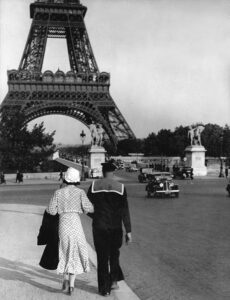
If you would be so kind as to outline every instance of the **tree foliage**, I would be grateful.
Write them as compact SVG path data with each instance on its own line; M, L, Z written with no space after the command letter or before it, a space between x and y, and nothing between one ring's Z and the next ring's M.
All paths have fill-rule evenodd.
M157 135L153 132L149 134L147 138L143 140L144 148L144 153L147 155L157 155L159 154L159 150L157 140Z
M18 111L13 115L9 115L6 111L2 111L1 115L0 126L0 166L2 170L7 171L7 170L14 171L18 169L24 172L27 171L34 171L38 166L43 164L54 151L53 139L55 132L50 133L52 134L45 133L44 123L36 124L30 132L25 123L25 117L22 111Z
M127 140L123 140L118 143L117 152L118 155L127 155L129 153L142 153L144 149L144 147L143 143L141 139L125 139Z
M53 143L53 139L55 132L49 134L45 132L44 123L37 124L29 131L25 122L25 115L20 111L16 112L12 117L2 110L0 124L0 169L4 171L15 171L18 169L22 171L35 171L38 166L45 170L49 156L53 153L55 147ZM145 139L131 139L123 140L118 143L117 149L107 140L104 145L109 155L127 155L130 153L143 153L150 156L184 156L184 150L190 143L188 137L188 126L177 126L174 131L167 129L162 129L157 133L152 132ZM204 130L202 133L202 144L207 150L206 155L209 156L219 157L220 155L230 157L230 126L226 125L222 127L216 124L205 124ZM83 152L86 155L89 145L74 147L66 147L61 151L68 156L73 157L81 156Z
M161 129L157 134L153 132L148 135L145 139L137 139L129 140L131 139L124 140L118 143L118 150L117 154L126 155L131 152L142 152L146 155L159 156L161 155L166 156L179 156L183 157L186 146L191 145L188 136L188 126L179 126L173 131L166 129ZM207 150L206 155L209 156L219 157L220 155L230 157L230 129L229 125L225 125L225 127L222 127L216 124L206 124L201 136L202 144Z

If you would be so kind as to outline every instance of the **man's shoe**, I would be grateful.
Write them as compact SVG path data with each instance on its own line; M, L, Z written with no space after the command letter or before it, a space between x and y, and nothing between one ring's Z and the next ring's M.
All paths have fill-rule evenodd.
M116 289L120 289L119 288L117 281L113 281L115 282L112 282L111 289L118 290Z
M110 296L110 293L108 292L100 292L100 295L104 297L106 297Z

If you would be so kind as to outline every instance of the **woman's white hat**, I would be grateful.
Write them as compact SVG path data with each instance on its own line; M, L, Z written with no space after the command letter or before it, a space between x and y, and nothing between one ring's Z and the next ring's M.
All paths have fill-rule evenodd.
M78 170L71 167L69 168L68 168L65 174L65 180L70 183L73 183L80 182L80 172Z

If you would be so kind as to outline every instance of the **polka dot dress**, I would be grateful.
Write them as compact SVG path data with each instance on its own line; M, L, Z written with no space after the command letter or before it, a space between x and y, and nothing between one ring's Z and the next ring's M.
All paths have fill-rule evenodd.
M64 188L57 190L54 194L46 211L54 216L57 212L60 215L59 220L59 263L57 269L58 273L66 273L79 274L90 271L89 262L87 244L84 232L82 226L79 214L84 212L85 213L93 212L93 207L91 203L88 199L84 191L74 186L71 185Z

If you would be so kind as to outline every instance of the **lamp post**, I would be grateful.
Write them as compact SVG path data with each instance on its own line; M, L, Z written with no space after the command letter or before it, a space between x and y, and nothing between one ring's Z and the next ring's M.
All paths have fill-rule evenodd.
M223 133L221 133L220 138L220 169L219 178L224 177L223 168L223 158L222 160L223 152Z
M84 181L85 181L85 175L84 160L84 150L83 148L86 135L83 129L80 135L80 136L82 143L82 169L81 180Z

